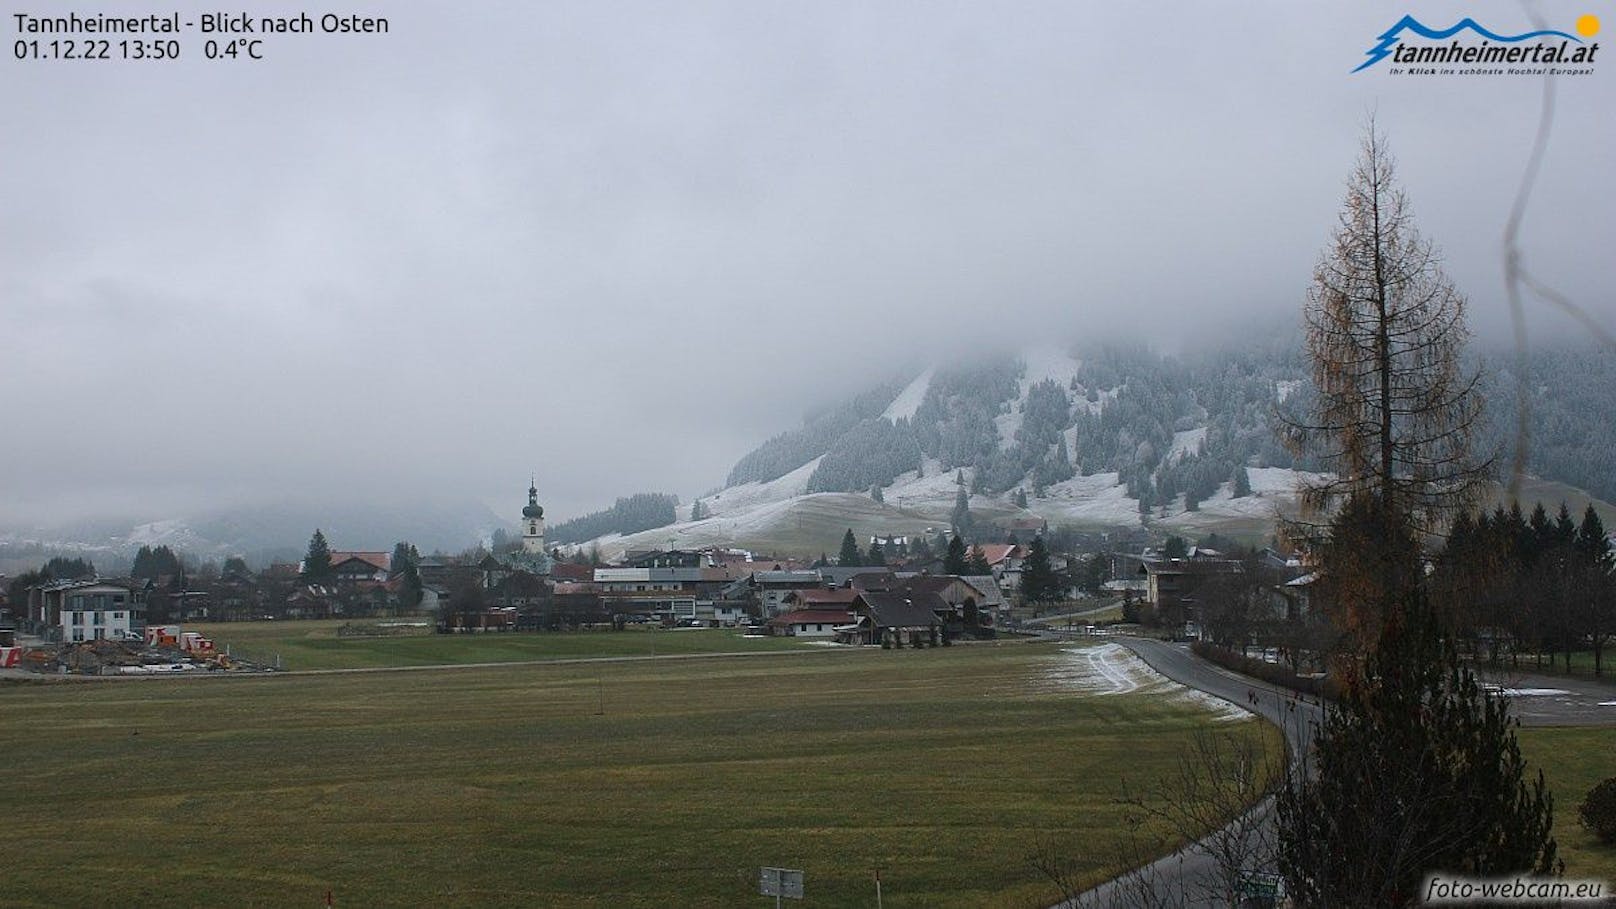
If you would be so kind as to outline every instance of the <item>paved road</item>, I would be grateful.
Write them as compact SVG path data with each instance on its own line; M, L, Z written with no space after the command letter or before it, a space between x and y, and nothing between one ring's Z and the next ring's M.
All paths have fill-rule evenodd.
M1571 678L1533 674L1528 672L1479 668L1477 674L1483 684L1497 687L1510 697L1512 711L1520 720L1523 726L1616 726L1616 681Z
M1230 673L1191 654L1188 647L1145 638L1119 637L1111 639L1130 649L1159 673L1178 683L1211 694L1265 718L1284 731L1293 754L1306 744L1323 711L1313 700L1296 697L1290 691ZM1140 869L1081 895L1075 902L1063 903L1061 909L1148 905L1203 907L1226 905L1217 898L1219 876L1213 858L1193 844ZM1252 809L1265 825L1271 825L1272 803L1265 801Z
M1187 646L1146 638L1118 637L1113 640L1128 647L1156 671L1181 684L1212 694L1260 715L1283 730L1293 755L1306 748L1324 711L1316 701L1222 669L1193 655ZM1511 708L1524 726L1616 725L1616 684L1519 672L1479 672L1482 682L1500 689L1511 697ZM1070 909L1151 904L1172 906L1205 907L1224 905L1216 897L1217 869L1212 859L1193 845L1082 895L1075 903L1061 904ZM1252 810L1272 825L1272 803L1264 802Z

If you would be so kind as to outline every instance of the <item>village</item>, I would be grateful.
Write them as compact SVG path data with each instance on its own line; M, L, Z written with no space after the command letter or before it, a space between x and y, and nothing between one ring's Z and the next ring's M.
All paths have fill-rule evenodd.
M189 670L267 671L284 668L276 657L237 653L186 627L190 623L342 621L342 636L550 633L655 628L727 628L746 634L815 639L830 644L921 648L996 638L1002 632L1059 630L1058 618L1084 617L1083 626L1143 623L1172 638L1304 643L1309 589L1316 577L1295 557L1271 548L1241 551L1238 559L1174 536L1154 547L1143 533L1050 533L1043 524L984 528L977 536L998 541L966 543L962 535L939 530L934 541L875 533L860 541L849 527L835 558L771 557L730 547L630 551L610 565L580 547L546 549L544 516L536 487L529 487L520 539L456 554L420 554L406 542L389 551L334 550L317 529L304 559L251 570L241 558L228 558L222 568L192 567L166 547L143 547L127 577L98 576L82 559L57 559L38 572L0 581L0 668L123 676Z

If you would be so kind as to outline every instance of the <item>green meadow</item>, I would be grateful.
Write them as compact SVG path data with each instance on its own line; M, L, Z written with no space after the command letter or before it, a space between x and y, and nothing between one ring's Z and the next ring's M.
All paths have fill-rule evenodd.
M1059 671L1071 658L1052 646L1011 644L917 650L591 663L543 663L438 671L19 683L0 686L0 737L12 769L0 847L9 857L0 904L30 906L317 906L329 889L337 906L762 906L755 875L765 865L804 869L809 906L872 905L878 868L886 907L1033 907L1053 903L1060 894L1027 860L1040 842L1080 857L1080 875L1095 882L1122 870L1107 858L1128 827L1113 800L1121 774L1136 788L1167 778L1196 730L1238 728L1279 749L1278 734L1254 722L1220 724L1189 703L1135 694L1097 697L1072 689Z
M1555 799L1555 818L1553 832L1566 867L1566 876L1573 878L1595 878L1605 881L1616 893L1616 844L1604 844L1579 823L1577 810L1588 793L1598 782L1616 775L1616 728L1551 727L1521 729L1518 733L1523 754L1529 762L1529 770L1543 769L1547 784Z

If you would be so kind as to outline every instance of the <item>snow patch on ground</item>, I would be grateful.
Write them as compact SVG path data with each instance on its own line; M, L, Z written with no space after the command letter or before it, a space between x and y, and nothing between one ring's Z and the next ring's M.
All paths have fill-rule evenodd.
M1020 408L1024 406L1025 398L1020 399L1022 400L1012 403L1012 412L997 415L994 419L996 429L998 436L1000 450L1005 450L1012 447L1024 421L1024 415Z
M1330 475L1296 470L1288 468L1263 468L1253 467L1246 470L1253 492L1259 494L1282 494L1289 497L1294 497L1300 482L1326 478Z
M762 505L779 503L807 493L807 483L822 460L821 456L774 480L763 483L751 482L727 488L701 500L713 516L733 514Z
M1071 392L1071 385L1081 366L1081 362L1058 348L1052 347L1030 349L1022 358L1025 368L1019 382L1017 397L1011 404L1009 413L999 414L994 418L1001 449L1009 449L1014 443L1016 434L1023 425L1023 411L1031 386L1046 380L1053 380L1063 389Z
M1055 689L1096 696L1142 693L1190 703L1213 712L1218 722L1246 719L1250 714L1239 706L1174 682L1156 672L1130 650L1118 644L1108 643L1094 647L1062 648L1043 673L1043 681Z
M960 487L956 483L957 470L944 470L940 461L932 458L925 458L925 476L920 476L914 471L908 471L898 476L892 484L883 489L883 497L887 505L908 511L947 512L952 510ZM967 469L963 472L967 490L972 478L973 470ZM972 496L973 501L984 497Z
M909 419L913 417L923 401L935 371L934 369L927 369L906 386L884 411L882 417L895 422L899 419Z
M1198 454L1207 436L1207 426L1194 429L1175 432L1174 438L1165 458L1165 462L1170 464L1180 461L1189 456Z
M1288 397L1304 384L1301 380L1283 380L1275 383L1276 400L1280 403L1284 403Z
M1051 347L1030 349L1023 357L1026 367L1021 381L1020 398L1024 400L1031 385L1053 378L1063 389L1070 390L1071 384L1081 367L1081 362L1059 348Z
M1508 697L1525 697L1558 696L1571 694L1569 690L1554 688L1502 688L1501 693Z
M1139 521L1138 500L1127 495L1126 487L1120 484L1117 472L1104 472L1078 476L1047 487L1045 498L1029 500L1029 509L1057 526L1063 522L1120 526L1136 525Z

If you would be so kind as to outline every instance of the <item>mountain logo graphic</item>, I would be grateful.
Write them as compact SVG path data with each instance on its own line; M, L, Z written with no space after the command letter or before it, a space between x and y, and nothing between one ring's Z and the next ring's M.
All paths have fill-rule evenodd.
M1501 44L1517 43L1537 38L1550 37L1565 39L1581 44L1583 39L1564 31L1545 29L1513 35L1503 35L1492 32L1468 16L1447 29L1432 29L1410 15L1404 15L1395 25L1378 36L1379 43L1364 53L1368 59L1351 71L1355 73L1370 67L1391 55L1394 49L1407 34L1433 40L1442 41L1467 32ZM1578 20L1577 29L1585 35L1590 35L1598 31L1597 17L1589 15Z

